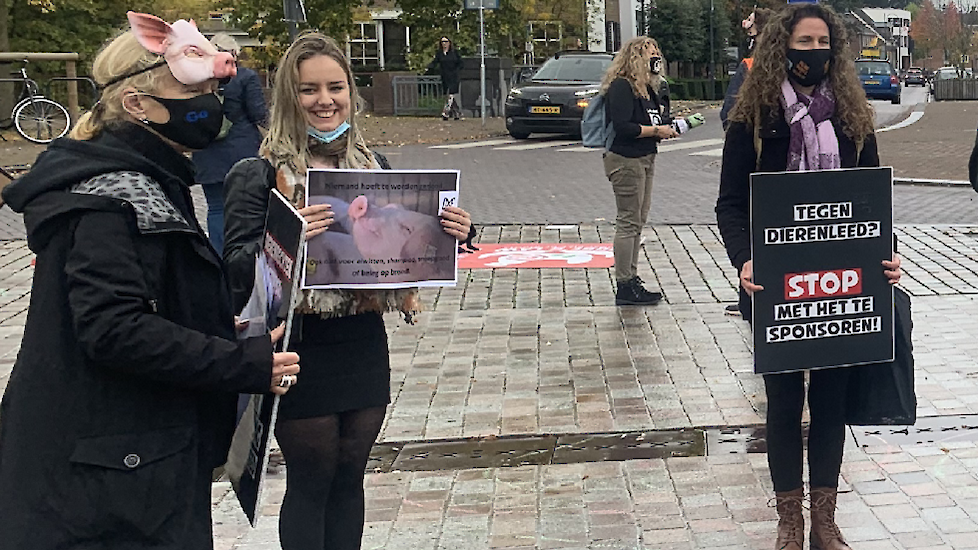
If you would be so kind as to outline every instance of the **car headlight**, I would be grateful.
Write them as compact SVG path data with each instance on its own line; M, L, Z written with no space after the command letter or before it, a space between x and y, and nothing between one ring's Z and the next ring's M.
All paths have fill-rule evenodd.
M578 97L592 97L598 94L601 91L598 89L590 89L588 90L583 90L577 91L573 94Z
M512 88L509 92L507 96L507 100L511 101L516 99L522 95L522 90L521 90L517 88Z
M576 103L576 105L578 108L583 110L586 109L589 103L589 99L585 98L583 99L578 99Z

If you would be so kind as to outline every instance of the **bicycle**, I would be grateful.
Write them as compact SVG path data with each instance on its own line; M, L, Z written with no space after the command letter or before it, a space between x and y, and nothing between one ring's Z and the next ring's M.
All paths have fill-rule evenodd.
M11 113L10 118L0 121L0 129L8 129L12 127L25 139L33 143L46 144L65 135L71 127L71 122L68 110L61 104L42 95L36 82L28 77L26 69L29 61L25 60L22 68L11 73L15 78L0 78L0 83L6 82L21 83L22 87Z

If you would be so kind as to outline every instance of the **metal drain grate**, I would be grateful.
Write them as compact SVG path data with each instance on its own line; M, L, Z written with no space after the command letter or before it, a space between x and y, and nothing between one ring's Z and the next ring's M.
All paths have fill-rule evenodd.
M747 427L736 427L706 430L706 455L712 455L754 453L767 453L766 426L749 426ZM804 445L807 446L809 427L806 423L802 427Z
M566 464L586 462L619 461L639 459L703 456L706 450L706 443L703 430L680 430L676 431L660 431L591 435L573 435L563 436L558 439L552 464Z
M549 464L553 456L556 437L546 436L544 437L519 437L420 443L410 443L405 445L398 455L392 466L393 470L416 471L449 470L482 468L516 467L526 465L542 465Z
M908 445L941 443L957 441L978 441L978 415L960 415L958 416L949 416L918 418L914 426L852 427L856 441L861 447L884 445Z
M366 471L380 473L395 471L426 471L515 467L528 465L566 464L587 462L620 461L637 459L702 456L706 453L705 431L693 429L681 430L616 433L551 435L541 436L510 436L493 438L377 444L373 447Z

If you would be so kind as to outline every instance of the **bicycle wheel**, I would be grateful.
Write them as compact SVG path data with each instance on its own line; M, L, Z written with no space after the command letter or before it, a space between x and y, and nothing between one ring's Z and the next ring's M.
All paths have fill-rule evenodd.
M70 121L69 114L65 107L50 99L39 97L28 97L21 101L15 108L13 114L14 125L19 134L30 142L45 144L65 135L70 128Z

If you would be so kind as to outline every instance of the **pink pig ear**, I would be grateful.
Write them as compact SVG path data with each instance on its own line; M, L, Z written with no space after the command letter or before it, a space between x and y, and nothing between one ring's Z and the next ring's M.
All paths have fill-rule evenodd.
M166 49L168 36L171 34L172 30L170 25L156 16L129 11L127 17L130 23L132 30L138 41L142 46L152 53L162 55Z
M364 195L360 195L351 202L348 208L348 215L355 220L357 220L366 214L368 207L368 203L367 199Z

